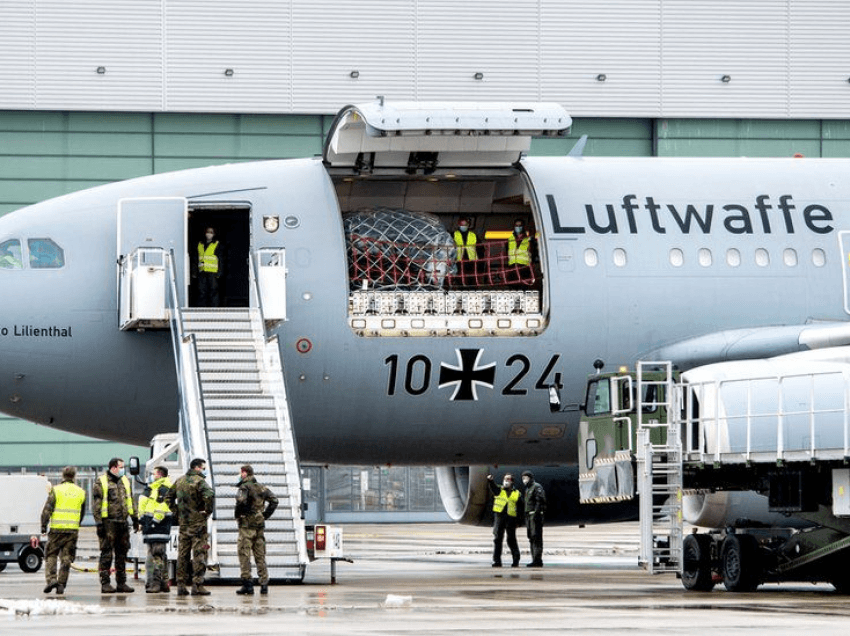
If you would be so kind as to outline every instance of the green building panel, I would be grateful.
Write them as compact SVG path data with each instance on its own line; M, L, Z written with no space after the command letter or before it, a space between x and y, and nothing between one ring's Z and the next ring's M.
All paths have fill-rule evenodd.
M821 141L817 139L757 139L713 138L683 138L681 139L658 139L657 144L657 155L665 157L792 157L796 154L801 154L807 157L821 157Z
M150 452L148 448L105 441L65 432L17 419L0 416L0 470L7 470L22 467L32 468L47 467L58 467L69 465L99 467L105 466L111 457L121 457L138 456L143 460L149 456Z

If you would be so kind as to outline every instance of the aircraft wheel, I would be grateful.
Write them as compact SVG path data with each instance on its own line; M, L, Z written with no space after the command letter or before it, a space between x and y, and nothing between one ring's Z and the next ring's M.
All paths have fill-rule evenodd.
M707 592L712 590L715 585L712 575L710 550L713 540L708 534L691 534L685 537L683 544L683 567L681 579L684 587L688 590Z
M752 592L758 587L761 574L761 567L758 543L752 535L741 535L729 534L723 542L721 550L721 568L724 584L727 590L733 592Z
M37 572L40 568L42 564L43 558L41 551L27 546L19 555L18 559L18 563L22 571L29 573Z

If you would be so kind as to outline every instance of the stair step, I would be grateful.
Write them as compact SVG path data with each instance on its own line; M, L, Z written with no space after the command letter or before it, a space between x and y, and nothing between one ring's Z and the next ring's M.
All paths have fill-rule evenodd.
M208 359L203 361L199 360L199 371L202 377L206 374L231 373L242 374L240 373L255 374L259 377L260 367L256 359L234 360L224 360Z
M250 453L252 458L260 453L264 454L275 453L279 455L283 452L280 440L274 441L258 441L254 442L248 446L240 442L218 441L210 443L210 450L211 454L218 455L225 453L243 453L243 458L246 453Z
M277 436L277 421L265 418L239 418L235 417L219 418L211 418L207 415L207 429L209 433L214 432L217 434L226 434L234 439L242 439L248 437L253 438L254 434L259 433L272 433Z
M255 428L251 430L241 427L236 430L218 429L211 426L208 421L207 432L210 443L235 442L240 443L243 448L249 448L254 442L259 442L279 440L279 433L277 430L276 423L273 423L274 428L264 429L259 429Z
M212 394L219 394L223 395L233 393L239 393L245 395L258 396L262 396L262 384L259 379L252 382L234 381L222 381L204 380L202 377L201 387L205 397Z
M276 411L273 406L262 408L224 408L210 407L209 402L205 402L207 407L205 415L207 423L214 422L215 427L222 428L227 426L232 423L252 423L258 427L265 427L268 421L274 422L276 427Z
M228 461L220 459L213 467L214 474L219 475L235 474L238 475L240 471L240 467L246 463L245 460L248 459L256 474L266 480L272 475L284 475L286 468L284 464L280 463L273 463L262 461L257 462L243 456L243 458L237 461L236 460Z
M239 348L216 348L213 346L206 346L202 348L198 348L198 359L200 364L205 364L209 362L223 363L228 362L251 362L258 365L257 352L253 347Z
M218 320L199 318L196 316L183 316L183 330L189 333L194 333L212 331L251 331L251 316L232 316Z
M204 405L207 410L226 409L245 409L274 408L275 402L271 396L244 395L240 396L228 396L208 395L204 394Z

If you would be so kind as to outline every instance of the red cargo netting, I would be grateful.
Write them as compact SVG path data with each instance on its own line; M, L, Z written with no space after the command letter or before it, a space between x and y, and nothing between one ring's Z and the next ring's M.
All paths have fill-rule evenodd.
M536 279L532 265L509 264L507 241L485 241L475 246L477 258L473 260L457 261L458 250L454 245L430 246L377 240L353 234L348 242L350 283L353 290L360 289L482 289L504 287L526 288L535 285Z

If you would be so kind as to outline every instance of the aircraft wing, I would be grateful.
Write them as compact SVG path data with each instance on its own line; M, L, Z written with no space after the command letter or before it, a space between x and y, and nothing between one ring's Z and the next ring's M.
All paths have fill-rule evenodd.
M717 362L772 357L787 354L817 350L825 350L850 345L850 323L839 321L813 322L800 325L769 326L765 327L725 330L711 333L662 346L642 354L639 359L650 360L671 360L683 371L694 367Z

